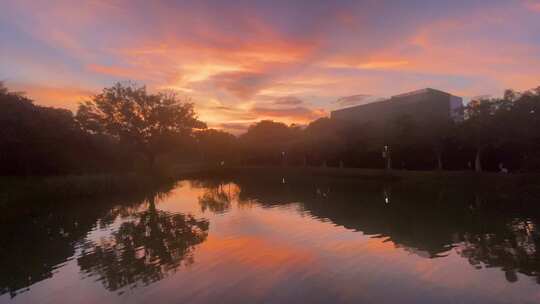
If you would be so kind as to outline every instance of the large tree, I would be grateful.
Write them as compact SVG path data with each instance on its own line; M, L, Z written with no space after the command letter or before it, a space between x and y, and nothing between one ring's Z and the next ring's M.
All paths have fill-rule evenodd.
M518 162L520 165L520 169L525 170L536 169L540 168L540 134L538 130L540 130L540 87L535 89L523 92L517 92L510 90L506 91L504 97L505 103L511 104L510 111L504 111L504 115L500 115L505 119L502 123L509 132L508 142L518 150L520 155Z
M132 145L135 149L144 155L151 166L154 166L155 160L158 155L186 142L185 139L192 137L193 129L202 129L206 127L205 123L198 120L192 103L182 99L173 93L161 93L152 94L148 92L145 86L137 86L133 84L124 84L118 83L113 86L105 89L99 94L87 101L80 104L77 113L76 118L84 129L90 132L110 135L125 143Z
M341 160L339 155L342 155L347 143L348 138L345 137L345 128L343 124L338 121L324 117L325 118L320 118L310 123L303 132L303 143L307 158L308 154L310 158L316 160L322 164L327 165L329 160L334 161Z
M295 125L288 126L283 123L268 120L264 120L251 125L246 132L239 137L239 142L243 149L244 159L251 163L264 164L274 164L285 163L289 157L289 153L294 142L300 136L301 132L300 128Z
M444 170L443 155L450 141L455 138L456 128L456 124L453 120L449 119L447 120L441 120L428 123L421 123L418 127L418 145L427 147L433 154L437 170Z
M237 138L233 135L224 131L213 129L206 129L194 133L198 144L198 151L203 161L214 163L224 161L228 163L238 158L237 152L239 152Z
M482 99L471 101L465 108L466 119L461 126L461 133L463 140L475 149L474 168L476 172L482 172L482 156L484 152L489 146L493 146L501 140L501 125L497 123L499 101L495 99Z

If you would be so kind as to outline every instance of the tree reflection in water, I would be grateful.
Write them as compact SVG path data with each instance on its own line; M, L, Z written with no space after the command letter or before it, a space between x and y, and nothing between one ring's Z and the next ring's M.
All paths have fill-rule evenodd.
M165 197L176 187L176 182L168 182L137 189L124 196L80 201L49 201L29 202L0 206L0 282L0 295L7 293L12 297L29 290L31 285L54 276L56 271L75 255L82 254L77 261L82 271L89 276L96 276L109 290L118 290L125 286L135 286L139 284L148 284L164 277L179 267L193 262L193 247L206 239L208 232L209 222L189 215L168 213L156 209L156 202ZM85 241L88 234L95 229L107 229L118 219L122 219L123 223L110 237L94 242ZM21 222L21 218L29 219ZM79 247L83 252L79 253Z
M29 286L53 276L57 269L76 252L75 247L78 241L84 237L95 223L96 219L103 214L106 204L96 203L92 205L85 201L77 208L70 208L68 204L52 202L53 207L48 206L49 202L40 202L31 206L21 204L11 217L9 210L1 210L0 215L0 295L7 293L13 297L22 292L27 291ZM28 219L23 221L21 218Z
M456 253L465 258L476 268L493 267L500 269L510 283L522 278L519 274L530 276L540 283L540 209L535 199L510 192L502 196L488 191L482 192L461 185L413 185L399 182L361 181L324 177L287 176L285 185L281 175L247 176L238 175L230 178L216 178L190 182L191 186L203 190L198 200L201 210L222 214L234 207L242 208L251 206L270 207L295 202L295 206L313 218L326 221L369 236L382 238L398 247L426 258L439 258ZM186 265L193 263L194 247L207 239L209 222L189 215L162 211L156 208L156 202L175 186L168 185L164 189L134 193L119 204L117 199L87 202L56 202L21 205L11 211L0 212L0 294L9 293L12 297L35 283L54 276L56 270L72 257L82 251L77 261L82 272L100 281L110 291L122 292L127 288L147 285L162 279ZM103 228L112 227L120 221L119 227L106 238L80 244L95 227ZM20 222L21 215L30 220Z
M249 175L238 175L220 180L206 181L204 185L234 184L237 188L236 199L239 207L244 202L256 202L264 207L299 202L302 209L314 218L328 220L337 225L392 242L397 247L426 258L444 258L453 251L465 258L474 268L495 267L503 271L508 282L517 282L519 273L532 277L540 284L540 209L536 203L536 198L512 192L481 191L473 186L437 184L418 185L407 183L383 183L375 181L355 181L336 178L289 176L286 184L281 183L281 176L262 175L255 179ZM230 206L229 200L226 205L219 200L222 187L213 187L199 202L203 209L220 212L224 210L221 206Z
M463 235L462 245L460 244L458 251L461 255L469 260L469 263L479 269L483 268L496 267L501 269L505 273L505 277L508 282L514 282L518 281L517 273L521 273L535 278L536 282L540 284L540 236L537 224L531 221L525 220L515 220L514 223L507 224L504 230L499 233L467 233Z
M208 234L209 222L204 219L197 219L190 215L160 211L155 208L154 198L150 198L148 205L148 209L131 215L132 219L122 223L118 230L109 237L98 242L85 245L81 256L77 261L82 271L91 276L97 276L107 290L116 291L125 287L136 288L139 284L146 285L158 281L175 272L181 266L193 263L193 252L194 246L201 243L206 239Z
M7 293L12 297L29 290L29 286L46 279L53 277L58 268L62 267L71 257L77 253L77 248L97 223L100 228L104 228L110 225L118 215L126 214L141 204L149 196L161 196L173 189L176 183L171 182L134 190L134 191L119 198L115 197L76 201L64 200L25 201L0 205L0 295Z
M223 214L231 209L233 201L238 200L239 189L237 185L220 181L210 180L203 181L199 180L191 181L191 187L204 189L204 193L198 198L199 203L202 212L206 212L208 210L213 213L218 214Z

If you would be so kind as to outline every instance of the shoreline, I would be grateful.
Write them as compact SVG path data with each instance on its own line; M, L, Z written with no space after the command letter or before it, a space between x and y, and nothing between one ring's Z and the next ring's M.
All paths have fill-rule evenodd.
M294 167L258 166L227 166L223 167L197 164L179 166L175 167L166 174L142 174L138 173L47 176L34 176L24 177L4 176L0 177L0 205L6 205L20 201L33 200L78 199L117 195L138 191L157 189L162 185L175 183L180 180L214 177L233 177L239 175L250 175L254 178L270 176L343 178L352 181L369 181L395 183L412 186L419 185L456 185L494 191L519 190L540 192L540 174L519 173L513 174L506 174L490 172L477 173L470 171L428 171L396 170L349 168L323 167Z
M478 173L473 171L447 171L408 170L396 170L354 168L320 167L282 166L229 166L224 168L214 167L212 171L232 173L245 173L259 171L264 171L272 173L295 174L299 174L320 175L332 177L344 177L364 179L378 179L395 180L418 179L432 178L437 179L455 179L460 178L465 179L488 180L523 180L527 179L540 181L540 173L510 173L506 174L497 172L482 172Z

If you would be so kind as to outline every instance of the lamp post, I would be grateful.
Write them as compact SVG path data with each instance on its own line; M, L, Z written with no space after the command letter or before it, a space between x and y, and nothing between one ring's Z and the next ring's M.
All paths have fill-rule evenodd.
M385 167L387 170L391 170L392 169L391 162L391 152L390 147L389 145L385 145L383 149L382 154L383 159L385 159Z

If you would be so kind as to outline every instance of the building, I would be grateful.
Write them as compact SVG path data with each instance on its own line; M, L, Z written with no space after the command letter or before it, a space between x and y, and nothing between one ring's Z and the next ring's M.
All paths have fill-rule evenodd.
M330 112L333 119L358 123L371 123L376 125L383 124L403 115L409 116L418 123L425 124L448 120L460 121L464 118L461 109L463 105L461 97L454 96L448 93L430 88L424 89L402 94L396 95L388 99L367 104L355 106Z

